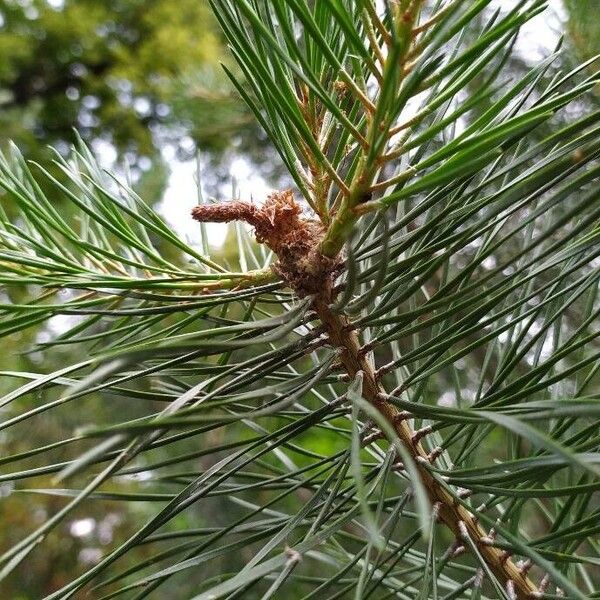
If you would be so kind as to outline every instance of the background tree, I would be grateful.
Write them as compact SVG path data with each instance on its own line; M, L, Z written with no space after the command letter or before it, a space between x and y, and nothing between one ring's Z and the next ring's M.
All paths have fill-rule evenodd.
M214 194L223 182L229 183L229 166L233 156L246 155L260 172L275 181L284 175L268 140L236 93L218 63L223 60L235 69L224 48L223 40L205 0L110 0L106 2L91 0L0 0L0 148L13 140L28 159L46 160L50 159L49 145L65 154L75 139L74 130L102 156L104 164L113 160L116 166L126 160L135 179L143 172L154 171L150 178L158 185L150 194L159 194L164 188L169 171L160 153L167 146L174 148L177 161L190 160L200 151L207 165L205 186Z
M66 0L62 1L30 0L24 2L0 1L0 111L2 140L15 140L27 155L38 154L47 143L64 150L74 141L73 127L87 141L105 140L135 163L141 157L154 158L157 143L192 133L195 140L205 146L218 141L220 148L229 136L218 130L219 121L225 129L232 126L231 111L240 110L230 105L229 96L212 87L212 102L203 105L212 115L211 130L205 137L200 123L190 128L185 114L186 99L199 96L201 73L209 78L222 54L222 44L206 3L195 0L184 0L180 2L137 0L98 2L91 0ZM196 79L194 94L188 94L183 82ZM244 121L233 120L239 130Z
M600 48L600 28L597 17L599 6L597 0L584 0L580 1L572 0L565 0L565 4L569 14L569 26L571 35L570 39L582 57L587 59L597 55Z
M309 5L291 0L281 3L214 2L216 10L250 87L236 84L271 137L317 221L301 216L290 192L275 193L262 209L246 203L199 207L193 214L200 221L246 220L264 246L255 250L243 229L238 229L239 271L225 271L206 251L183 244L131 190L102 173L82 145L72 161L59 163L69 184L30 173L16 152L1 167L6 200L21 208L17 226L4 217L4 285L29 285L28 301L5 306L1 330L7 336L61 314L77 315L75 327L42 344L50 354L72 345L78 349L77 363L48 375L20 373L29 382L1 398L4 407L15 407L2 427L17 438L53 413L95 425L3 459L11 470L2 479L17 484L13 497L40 492L63 501L58 511L23 540L14 539L3 555L3 577L40 555L39 541L90 500L161 503L153 518L95 565L49 597L68 597L106 575L96 594L145 596L171 588L178 596L305 597L450 597L469 596L522 597L553 582L571 597L590 597L596 585L597 395L597 200L597 112L535 137L557 112L589 91L595 82L571 71L543 80L553 61L540 64L512 87L496 85L517 28L541 10L541 2L521 2L509 13L487 13L479 30L475 18L488 2L442 4L438 14L412 1L378 14L370 2ZM44 180L81 212L75 220L63 217L35 182ZM470 96L463 90L487 68L490 73ZM58 474L70 487L41 478ZM136 561L122 565L125 553Z

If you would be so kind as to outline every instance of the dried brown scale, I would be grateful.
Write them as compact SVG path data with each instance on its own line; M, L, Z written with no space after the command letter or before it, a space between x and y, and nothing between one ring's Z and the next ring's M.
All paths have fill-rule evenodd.
M324 229L320 222L302 216L302 209L294 199L291 190L270 194L262 207L246 202L231 202L209 205L200 205L192 208L192 217L199 222L229 222L239 220L250 224L254 229L257 242L266 244L276 254L278 261L273 267L277 274L283 279L302 297L320 292L326 282L330 280L340 261L323 256L317 248L324 234Z
M342 263L341 257L330 259L319 253L319 245L326 231L319 222L302 217L300 206L295 202L291 191L272 193L262 207L242 202L233 202L195 207L192 212L193 219L204 222L229 222L235 220L245 221L254 227L257 241L264 243L277 255L278 261L274 267L277 272L300 296L314 295L313 307L329 337L329 344L340 351L339 359L351 381L361 371L363 375L363 396L391 425L402 443L412 456L432 504L438 507L439 517L461 542L471 539L495 576L506 585L510 585L516 599L521 600L535 597L538 589L527 576L527 571L517 567L509 554L489 544L486 532L472 513L455 499L433 476L429 469L430 457L419 440L429 432L425 430L415 432L409 425L410 414L400 410L386 399L387 395L380 380L361 349L359 338L347 315L334 312L331 308L335 299L333 280Z

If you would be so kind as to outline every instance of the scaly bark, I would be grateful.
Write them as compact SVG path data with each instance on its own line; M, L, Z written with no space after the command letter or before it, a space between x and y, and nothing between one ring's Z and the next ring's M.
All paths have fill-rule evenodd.
M334 299L331 283L314 299L314 308L328 334L331 345L341 350L340 360L352 380L360 370L363 374L363 397L391 424L402 443L414 459L422 481L428 492L431 503L439 506L439 517L452 531L459 540L464 540L466 534L473 541L492 572L506 587L509 596L522 600L536 596L537 588L524 572L519 569L506 552L489 545L488 536L473 514L455 500L435 479L423 463L429 463L428 455L403 414L396 406L385 400L385 391L361 349L358 337L346 315L335 312L330 308Z

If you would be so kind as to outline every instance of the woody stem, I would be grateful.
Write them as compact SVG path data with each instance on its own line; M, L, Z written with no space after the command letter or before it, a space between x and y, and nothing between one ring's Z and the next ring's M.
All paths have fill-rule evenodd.
M347 315L334 312L331 308L334 296L330 285L314 301L314 308L329 336L330 344L341 351L340 359L348 375L353 379L360 370L363 374L362 396L390 423L401 442L411 455L414 460L422 482L428 492L431 503L439 505L439 518L450 528L457 538L465 541L465 535L470 538L494 575L508 587L512 588L518 600L530 598L537 592L537 588L524 572L522 572L505 552L489 544L487 534L470 511L456 500L434 477L426 465L430 462L428 456L417 436L397 407L385 399L385 391L377 378L373 369L361 351L358 336L352 328Z

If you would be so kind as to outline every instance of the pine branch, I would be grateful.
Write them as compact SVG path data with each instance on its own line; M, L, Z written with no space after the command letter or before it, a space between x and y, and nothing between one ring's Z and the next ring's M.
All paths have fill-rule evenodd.
M19 440L18 431L87 397L110 407L90 426L86 410L71 411L86 426L56 439L26 440L0 460L10 471L0 476L20 493L67 497L66 505L0 555L0 579L25 561L31 549L88 499L161 504L143 525L46 600L79 594L91 583L111 597L130 592L141 600L173 577L192 581L197 599L245 595L252 588L266 600L294 585L294 596L397 595L422 599L482 594L486 585L504 599L541 597L555 584L557 596L593 597L600 551L594 494L600 489L599 376L600 216L600 112L560 113L574 103L583 106L596 77L581 80L585 66L556 73L557 53L507 85L502 77L520 26L544 9L543 1L527 0L497 12L488 11L488 0L439 2L350 0L346 2L212 0L245 81L232 80L278 150L297 188L273 193L262 204L236 202L199 205L191 214L198 223L242 221L253 227L258 249L244 227L236 227L241 272L230 271L182 240L130 188L103 173L83 145L67 161L58 159L59 179L46 169L30 169L16 152L0 162L0 186L11 216L0 212L1 282L19 302L0 305L0 337L39 326L60 313L75 319L65 330L36 341L45 356L75 348L86 359L49 373L6 371L3 376L19 384L0 398L0 408L14 411L0 426ZM182 512L199 504L210 518L212 503L219 508L218 523L187 525ZM53 473L74 483L56 488L35 478ZM117 570L120 558L144 545L144 554ZM455 539L449 549L439 552L447 528ZM69 202L69 211L56 210L56 200ZM464 551L477 561L461 562ZM36 403L21 404L32 393Z
M362 393L364 397L390 424L404 447L413 458L422 482L427 490L431 504L438 507L437 512L440 518L456 536L457 541L466 545L472 542L493 573L504 585L506 590L511 590L510 597L526 600L536 595L538 588L527 576L527 569L517 567L508 553L490 545L490 535L483 528L476 517L467 509L456 501L427 468L432 459L419 441L428 434L428 430L416 431L412 430L408 422L414 415L407 411L401 411L393 404L386 400L387 395L381 383L367 358L368 350L360 345L356 332L347 314L334 312L331 308L334 302L331 286L314 299L314 307L329 336L329 343L341 351L340 358L349 377L353 379L361 372L363 377Z

